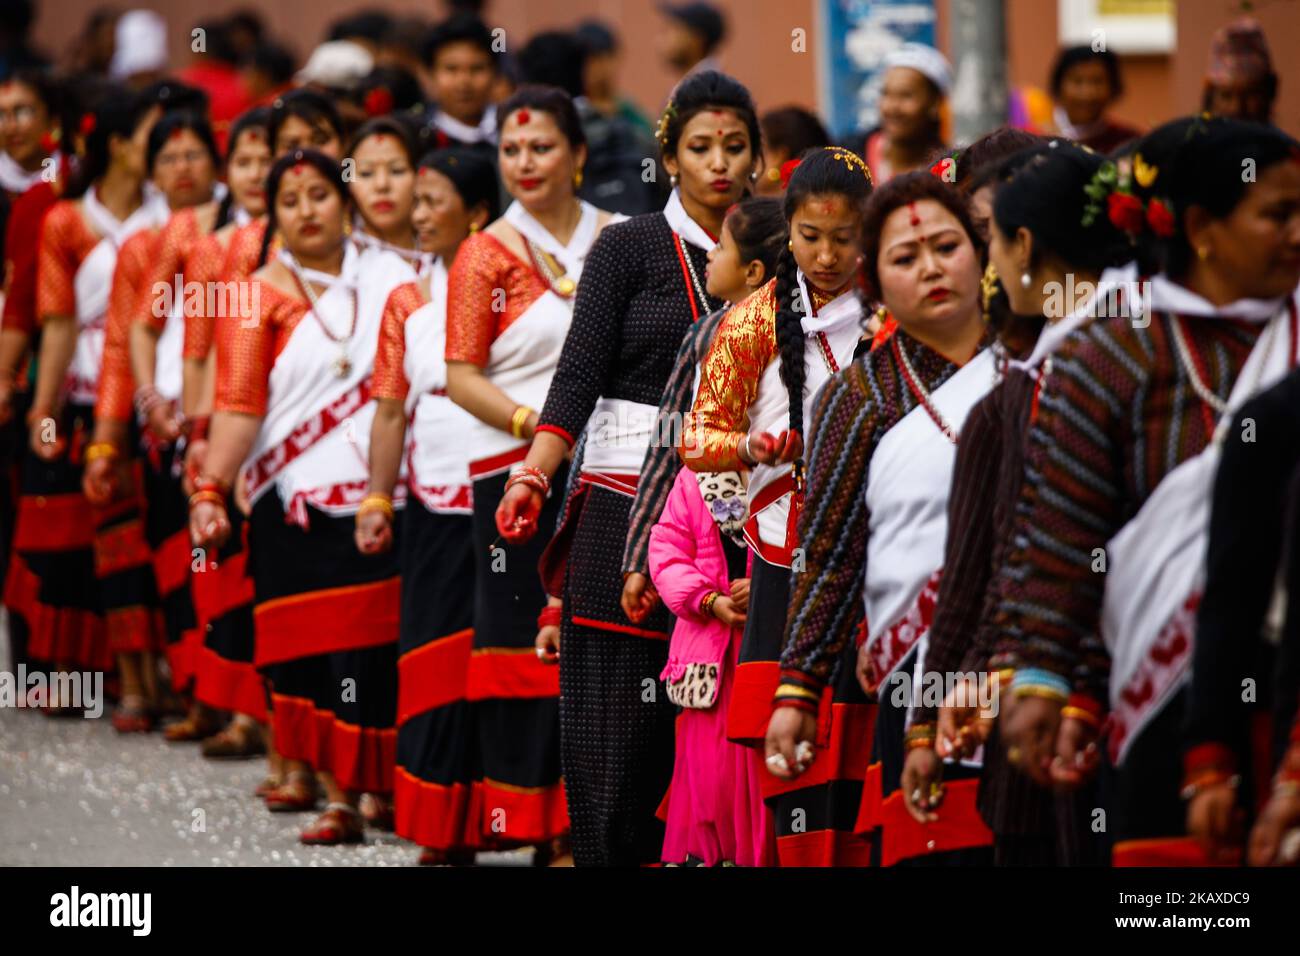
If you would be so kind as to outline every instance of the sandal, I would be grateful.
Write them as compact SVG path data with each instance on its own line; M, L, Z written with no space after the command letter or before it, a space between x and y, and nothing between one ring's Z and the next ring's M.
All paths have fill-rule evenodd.
M273 775L269 775L262 780L254 791L255 797L265 799L271 792L276 790L282 786L284 781L281 776Z
M266 751L265 743L256 727L250 730L240 730L232 723L224 729L203 740L201 746L201 753L205 758L216 759L241 759L264 755Z
M360 843L364 841L364 826L361 816L357 810L345 803L330 803L322 814L300 833L300 842L306 845L329 846Z
M191 742L201 740L208 737L217 732L218 727L209 720L188 716L179 721L175 721L166 725L163 731L164 738L170 742Z
M286 781L265 796L266 808L272 812L300 812L312 810L317 805L318 797L314 776L308 772L298 771L290 774Z
M124 697L120 702L111 719L112 726L120 733L149 733L153 728L153 719L146 707L142 698L136 697Z

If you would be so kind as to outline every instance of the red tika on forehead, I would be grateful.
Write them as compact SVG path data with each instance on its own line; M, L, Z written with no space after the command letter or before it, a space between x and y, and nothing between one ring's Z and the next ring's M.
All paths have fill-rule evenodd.
M516 113L516 121L518 125L527 125L530 121L531 115L526 108L521 108Z
M173 129L169 135L169 140L176 140L180 138L184 131L185 130L180 127Z
M299 162L294 164L291 170L295 175L302 175L306 170L307 164L303 162Z
M907 205L910 216L910 225L914 227L921 225L921 219L916 211L914 202L909 202Z

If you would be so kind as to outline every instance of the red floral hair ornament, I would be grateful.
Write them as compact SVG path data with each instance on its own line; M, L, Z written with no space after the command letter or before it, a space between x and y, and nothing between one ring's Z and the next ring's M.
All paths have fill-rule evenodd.
M794 171L800 163L800 160L796 158L783 163L780 169L780 177L781 187L783 190L788 189L790 179Z
M1153 198L1148 204L1146 214L1147 225L1156 236L1166 239L1174 235L1176 223L1173 212L1165 202L1158 198Z
M374 117L385 115L392 112L395 104L392 93L386 88L381 86L371 89L364 98L363 108L367 116Z
M41 150L48 154L55 151L59 146L61 139L60 129L56 126L42 134L40 142Z
M79 124L79 132L82 137L89 137L94 132L96 125L96 118L93 112L86 112L81 116Z

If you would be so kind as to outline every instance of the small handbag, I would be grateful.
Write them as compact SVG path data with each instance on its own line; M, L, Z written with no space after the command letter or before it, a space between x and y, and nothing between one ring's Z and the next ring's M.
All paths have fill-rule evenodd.
M667 694L671 702L683 708L704 710L712 708L716 704L719 686L719 663L689 663L680 679L666 684Z

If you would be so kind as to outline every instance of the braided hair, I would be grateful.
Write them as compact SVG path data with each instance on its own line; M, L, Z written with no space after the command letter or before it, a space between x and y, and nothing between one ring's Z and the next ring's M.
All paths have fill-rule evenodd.
M797 282L798 266L790 243L776 260L774 301L776 309L775 330L779 353L780 377L788 392L790 430L803 434L803 402L806 375L805 356L805 335L802 323L803 303ZM802 205L813 196L836 196L846 198L852 208L860 213L871 192L872 184L870 174L860 157L848 150L838 147L827 147L806 152L791 176L784 199L784 212L787 223L791 223ZM801 476L803 461L799 458L795 463L796 481Z

